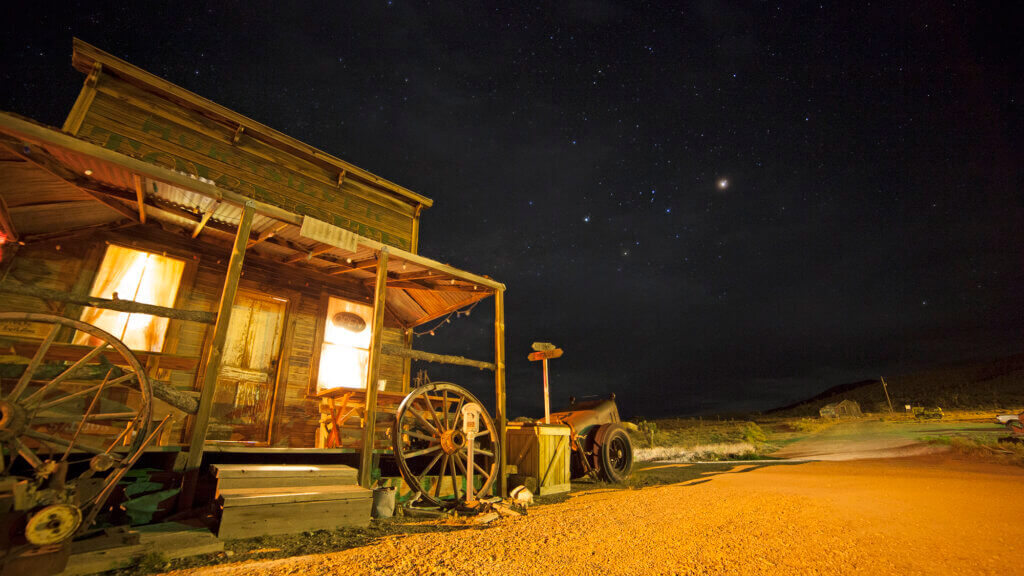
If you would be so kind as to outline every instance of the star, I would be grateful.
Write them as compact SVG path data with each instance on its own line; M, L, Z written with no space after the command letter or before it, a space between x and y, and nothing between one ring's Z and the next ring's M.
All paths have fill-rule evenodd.
M727 178L723 178L718 180L717 185L718 189L720 190L724 190L729 187L729 182Z

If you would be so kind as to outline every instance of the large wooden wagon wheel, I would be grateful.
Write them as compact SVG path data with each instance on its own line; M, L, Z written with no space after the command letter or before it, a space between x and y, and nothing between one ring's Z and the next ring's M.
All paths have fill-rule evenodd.
M474 484L480 485L473 494L488 494L497 475L498 436L495 425L485 410L481 414L479 431L474 440L472 463L468 458L468 439L463 432L462 407L469 403L481 404L470 392L452 383L436 382L419 387L408 394L397 410L392 437L395 456L402 475L408 486L422 494L420 498L437 506L443 506L466 501L467 468L473 466ZM442 486L451 488L453 499L442 493ZM436 480L432 485L424 486L424 481L433 476Z
M36 480L44 480L53 475L65 475L61 484L74 487L78 507L88 519L90 508L100 505L122 469L130 465L133 456L142 449L150 427L152 399L151 384L138 358L119 340L107 332L82 322L52 315L29 313L0 313L0 322L17 322L29 333L45 335L35 348L25 369L18 375L0 380L0 476L33 474ZM53 343L63 327L88 334L90 347L82 353L68 354L66 345L54 350Z

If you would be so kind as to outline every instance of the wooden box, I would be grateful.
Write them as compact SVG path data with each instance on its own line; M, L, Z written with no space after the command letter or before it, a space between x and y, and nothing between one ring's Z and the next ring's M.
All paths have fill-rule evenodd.
M534 478L537 482L537 494L546 495L566 492L570 491L570 459L571 455L570 436L570 429L566 426L558 424L542 424L510 422L507 426L507 452L510 464L517 466L519 474Z

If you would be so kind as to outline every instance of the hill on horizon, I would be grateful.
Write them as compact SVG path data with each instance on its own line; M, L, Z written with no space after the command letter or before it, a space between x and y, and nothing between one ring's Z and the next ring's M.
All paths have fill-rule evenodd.
M1024 407L1024 353L996 359L953 364L885 378L894 411L903 413L905 405L932 407L936 406L946 409L1003 409ZM887 412L889 408L881 380L865 380L836 385L806 400L766 411L764 415L783 416L818 416L819 409L826 404L848 399L858 402L864 412Z

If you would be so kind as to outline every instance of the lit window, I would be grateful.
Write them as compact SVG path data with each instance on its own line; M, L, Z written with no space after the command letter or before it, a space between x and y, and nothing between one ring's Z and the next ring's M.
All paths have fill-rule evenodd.
M173 308L185 265L184 261L152 253L112 245L108 247L93 284L90 295L110 299L131 300L136 302ZM130 349L157 352L162 349L169 319L144 314L123 312L87 307L83 312L81 319L112 334L122 340ZM87 334L77 333L74 340L76 344L96 345L100 342Z
M335 298L329 298L323 345L321 352L317 386L318 391L340 387L361 389L365 387L368 370L369 348L371 340L372 322L372 307Z

